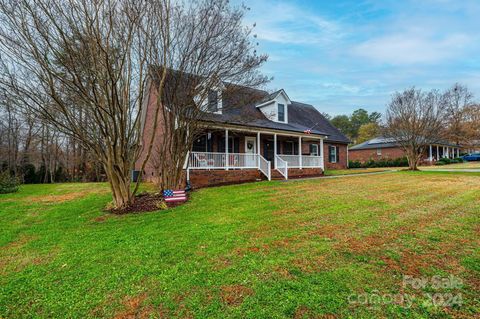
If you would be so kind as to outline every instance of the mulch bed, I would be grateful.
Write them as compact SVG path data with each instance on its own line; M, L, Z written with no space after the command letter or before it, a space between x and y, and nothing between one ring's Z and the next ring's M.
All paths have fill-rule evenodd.
M119 210L115 209L113 210L109 210L109 212L115 214L119 215L133 213L138 213L155 211L165 209L165 207L169 208L181 205L183 204L183 202L165 203L163 197L159 194L149 193L144 194L140 194L136 196L133 205L130 206L124 209Z

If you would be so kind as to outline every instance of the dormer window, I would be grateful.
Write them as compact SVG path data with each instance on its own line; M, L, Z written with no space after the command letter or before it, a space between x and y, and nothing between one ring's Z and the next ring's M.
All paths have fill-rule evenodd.
M291 101L283 89L273 93L268 96L260 103L256 107L270 120L276 122L284 123L288 123L288 106L293 103Z
M209 90L208 95L208 103L207 107L208 111L214 113L214 112L218 112L218 92L215 90Z
M285 105L283 104L278 104L278 121L281 122L285 122Z

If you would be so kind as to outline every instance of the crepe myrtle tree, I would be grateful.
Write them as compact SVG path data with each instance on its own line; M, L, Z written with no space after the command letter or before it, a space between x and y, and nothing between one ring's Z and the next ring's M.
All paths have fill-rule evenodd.
M267 59L267 55L257 55L255 48L257 44L252 33L253 27L244 27L243 16L248 9L244 6L231 6L227 0L205 0L179 4L172 7L170 13L169 45L167 49L165 63L152 67L150 71L152 88L150 99L154 101L154 108L161 109L153 119L153 125L143 137L143 153L147 157L151 155L151 162L159 190L179 188L182 184L184 164L188 153L191 149L194 141L208 126L208 121L221 105L223 113L230 106L246 105L261 97L251 88L263 85L269 80L259 72L259 68ZM237 120L249 121L254 115L245 114ZM142 155L140 171L142 173L147 162Z
M92 152L105 171L111 188L115 208L121 209L131 204L134 198L131 188L130 172L139 152L139 117L145 92L148 65L165 59L164 53L168 42L169 23L168 19L169 5L168 1L155 0L149 1L105 0L0 0L0 49L1 65L0 84L33 115L80 142L82 146Z
M397 92L393 95L391 100L387 107L386 114L386 124L384 130L384 135L398 143L405 152L408 160L410 170L417 170L421 159L429 144L439 143L445 136L446 103L442 94L435 90L427 92L417 89L413 87L402 92Z

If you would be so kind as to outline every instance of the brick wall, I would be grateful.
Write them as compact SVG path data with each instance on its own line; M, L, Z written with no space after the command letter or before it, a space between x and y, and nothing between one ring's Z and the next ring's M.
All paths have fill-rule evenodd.
M323 172L321 168L305 168L301 169L297 168L291 168L289 169L288 170L288 177L291 178L297 178L310 177L319 176L323 175Z
M353 161L359 161L363 163L372 159L376 161L383 159L394 159L404 157L405 155L404 151L398 147L393 147L389 148L381 148L381 155L377 155L377 149L353 150L349 150L349 159Z
M253 169L247 169L243 170L190 170L190 180L192 187L197 188L201 188L205 187L223 185L244 183L249 182L253 182L259 180L266 179L263 175L259 170Z
M324 154L325 168L328 169L343 169L347 168L347 145L343 144L334 143L330 143L324 142ZM329 160L329 146L334 146L339 147L339 159L338 163L330 163Z
M154 120L156 108L155 105L157 98L157 91L152 89L149 92L149 96L147 100L147 105L145 111L145 120L142 135L142 148L138 159L135 164L135 170L140 170L143 162L147 154L146 146L148 145L151 138L152 134L156 134L155 143L153 147L152 154L155 152L155 148L158 148L161 142L162 137L164 134L164 123L165 123L162 110L159 111L158 118L158 124L154 133ZM153 181L154 177L154 173L153 162L152 156L148 162L146 164L143 178L144 180Z

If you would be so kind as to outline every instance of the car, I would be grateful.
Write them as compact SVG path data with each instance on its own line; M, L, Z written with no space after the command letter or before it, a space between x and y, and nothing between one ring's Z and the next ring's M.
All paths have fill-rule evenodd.
M480 153L471 153L473 154L464 155L462 158L466 161L480 161Z

